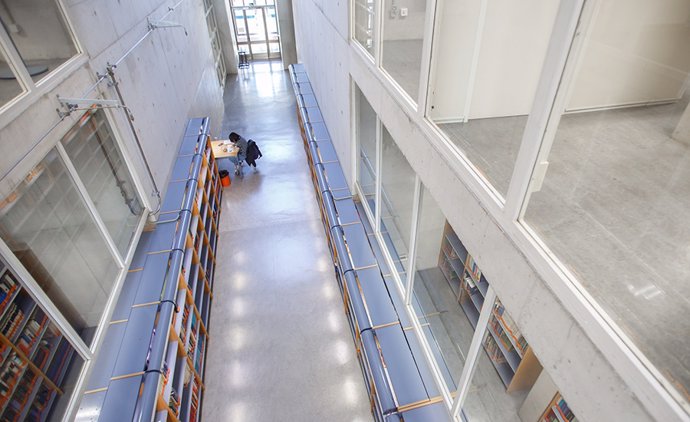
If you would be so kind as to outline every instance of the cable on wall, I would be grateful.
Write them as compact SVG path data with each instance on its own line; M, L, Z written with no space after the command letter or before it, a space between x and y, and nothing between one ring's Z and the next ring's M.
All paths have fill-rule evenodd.
M130 108L126 106L118 84L115 78L114 69L130 55L157 29L181 27L188 36L186 29L183 25L164 20L186 0L180 0L173 6L169 7L165 14L158 20L147 19L147 31L124 53L113 63L108 62L105 73L96 72L97 80L81 94L81 98L66 98L58 96L58 100L64 109L56 109L59 119L39 137L38 141L12 166L0 176L0 181L8 175L30 155L64 120L74 112L93 110L93 108L112 109L118 108L124 110L127 117L129 127L135 140L153 188L152 196L157 197L157 204L156 209L151 211L151 215L155 216L160 211L162 204L161 194L156 182L133 123L134 117ZM107 80L113 88L114 86L118 100L97 99L86 98L97 89L102 82Z

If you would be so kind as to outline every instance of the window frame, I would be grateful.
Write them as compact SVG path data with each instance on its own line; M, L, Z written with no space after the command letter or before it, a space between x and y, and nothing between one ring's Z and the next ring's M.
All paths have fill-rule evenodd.
M569 79L567 60L582 41L580 34L581 24L590 21L592 10L597 6L598 0L563 0L559 9L527 126L524 131L508 190L504 198L457 147L452 144L427 116L426 109L429 92L427 79L425 108L417 107L381 67L381 35L376 42L374 62L357 42L351 42L353 54L361 56L363 63L355 65L367 70L380 82L382 87L436 149L444 154L447 165L462 180L466 187L509 238L524 255L544 283L562 303L568 314L578 321L597 349L602 352L613 369L642 404L655 417L671 419L686 417L690 410L687 400L679 399L679 394L587 292L583 290L576 278L549 249L533 230L522 222L521 218L528 203L528 192L532 183L539 180L540 176L537 172L545 151L543 147L554 128L549 124L551 111L556 101L560 85ZM425 27L425 37L433 37L436 27ZM380 12L375 33L380 35L383 24ZM377 240L380 245L384 244L375 227ZM378 224L380 216L375 216L372 223ZM429 72L432 65L430 60L429 67L421 72ZM403 286L396 282L403 296ZM433 3L436 11L437 0L428 0ZM363 194L355 183L359 195ZM423 54L432 54L431 49ZM380 184L380 174L376 182ZM431 359L432 367L436 363ZM377 202L380 195L377 191ZM372 216L367 213L371 222Z
M51 91L78 69L88 62L88 58L76 35L73 24L66 10L63 0L55 0L60 16L63 20L67 35L72 42L76 53L55 69L35 83L29 74L19 53L12 41L4 26L0 24L0 47L7 57L9 65L15 73L17 79L24 89L22 93L0 108L0 129L8 125L42 97Z
M135 191L143 210L129 244L126 254L120 253L98 212L82 180L62 144L62 140L78 121L67 127L52 139L52 145L37 161L35 157L26 158L21 162L35 161L40 162L54 150L64 166L69 179L81 198L84 206L96 227L118 268L118 272L113 282L103 313L100 318L90 345L83 340L57 307L50 299L31 274L11 250L4 240L0 237L0 253L6 261L10 269L15 272L21 284L36 298L36 302L45 309L46 314L50 317L79 355L84 361L74 389L63 416L68 420L73 418L78 410L81 396L97 355L103 342L113 312L133 258L139 241L151 210L143 199L145 191L138 178L110 110L103 109L103 115L112 134L112 139L123 158L124 163L133 181ZM12 172L5 178L14 176ZM24 170L25 166L18 166Z

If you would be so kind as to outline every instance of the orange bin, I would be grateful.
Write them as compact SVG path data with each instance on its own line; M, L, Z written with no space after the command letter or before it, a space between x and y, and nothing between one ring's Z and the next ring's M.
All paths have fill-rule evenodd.
M223 187L227 187L231 185L231 181L229 173L227 170L222 170L218 173L221 179L221 183Z

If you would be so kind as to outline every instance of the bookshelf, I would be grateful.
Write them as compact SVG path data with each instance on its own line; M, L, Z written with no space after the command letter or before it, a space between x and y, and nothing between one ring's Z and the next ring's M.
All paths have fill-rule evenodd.
M167 188L158 221L145 229L138 244L109 325L102 348L97 357L82 398L81 409L87 409L89 420L129 420L167 422L199 422L205 390L204 379L207 350L211 335L209 329L221 209L222 189L216 160L212 153L208 118L196 118L189 121Z
M558 391L554 397L548 405L542 416L540 417L539 422L577 422L577 419L568 405L559 392Z
M2 359L0 366L0 421L46 421L59 397L63 395L62 386L74 355L74 350L40 306L21 284L12 270L0 263L0 341L0 355Z
M486 334L483 340L483 348L508 392L525 390L531 388L540 373L542 368L515 322L506 311L498 298L492 307ZM444 275L460 306L473 328L476 329L480 313L484 305L484 301L490 284L473 258L468 252L447 221L443 233L439 255L438 266Z

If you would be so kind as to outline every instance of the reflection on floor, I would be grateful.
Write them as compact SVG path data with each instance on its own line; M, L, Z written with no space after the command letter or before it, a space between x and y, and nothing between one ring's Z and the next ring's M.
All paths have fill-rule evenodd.
M690 359L686 352L690 347L690 321L685 316L690 308L690 264L690 225L684 223L690 220L690 147L669 137L689 101L687 97L682 101L672 104L572 114L563 117L549 159L550 164L542 190L532 195L525 218L549 247L573 272L578 279L656 366L690 391ZM502 192L506 191L520 143L525 116L473 121L470 125L451 124L440 126Z
M462 310L440 269L436 267L421 271L415 282L414 291L417 304L414 309L419 313L421 308L427 316L426 320L430 324L433 338L426 337L432 347L439 347L442 352L447 368L453 379L453 385L458 382L474 331L467 317ZM484 352L482 350L463 411L471 422L487 421L508 421L519 420L516 415L528 392L506 393L506 389L495 369ZM452 392L456 389L448 385Z
M420 38L415 40L384 40L382 50L382 67L404 90L416 102L418 96L423 42Z
M325 237L295 114L295 100L287 71L270 71L269 64L253 63L251 68L228 80L225 95L226 114L222 133L232 130L257 140L264 157L256 163L259 171L245 170L243 178L236 177L224 193L213 308L211 323L215 334L209 345L203 413L204 421L370 421L369 401L357 360Z

